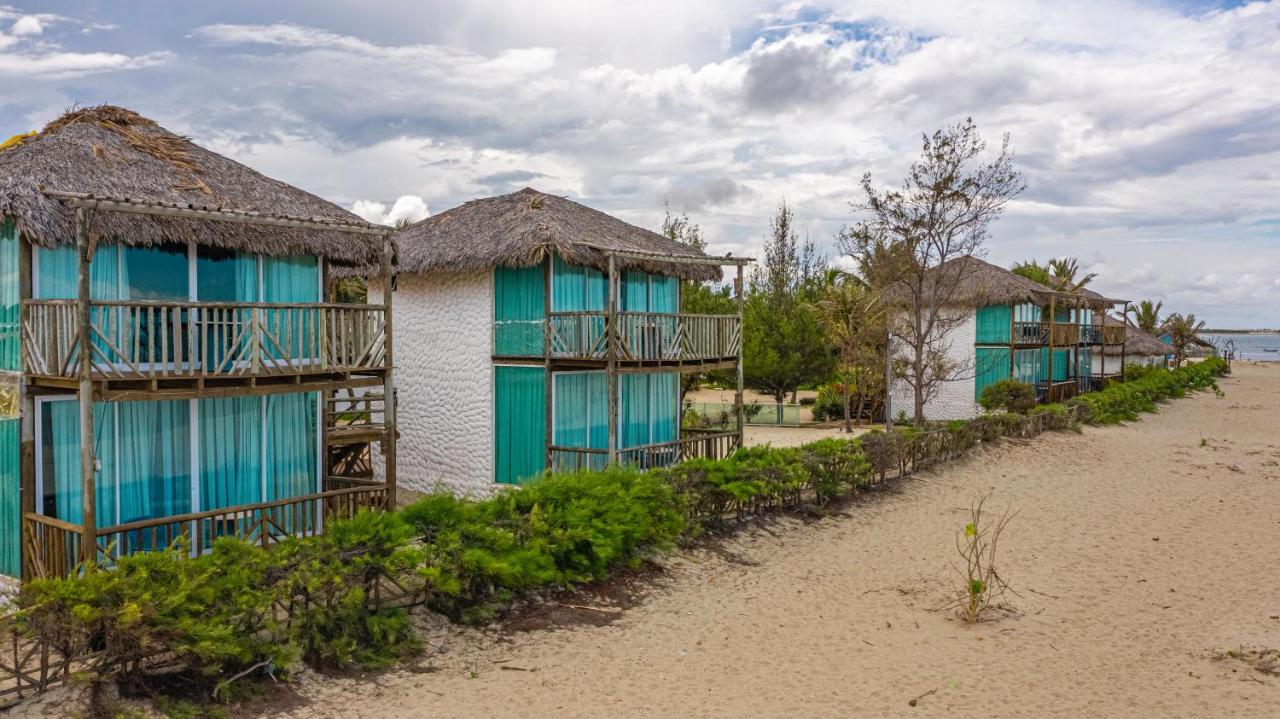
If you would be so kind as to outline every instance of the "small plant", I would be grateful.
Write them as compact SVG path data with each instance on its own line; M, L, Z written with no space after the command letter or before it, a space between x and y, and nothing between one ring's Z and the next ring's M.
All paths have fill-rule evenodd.
M978 404L988 411L1002 410L1008 412L1025 413L1036 406L1036 396L1034 387L1030 384L1012 380L1001 380L985 387L981 393Z
M962 579L954 605L967 623L977 623L988 609L1001 603L1009 587L996 568L996 562L999 540L1014 514L1007 510L991 523L984 512L985 503L990 498L988 493L970 507L970 520L960 532L957 538L957 550L964 565L955 569Z

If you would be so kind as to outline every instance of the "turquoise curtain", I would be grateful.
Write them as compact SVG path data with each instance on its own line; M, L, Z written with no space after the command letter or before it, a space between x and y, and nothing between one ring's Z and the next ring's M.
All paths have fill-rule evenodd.
M1010 350L1006 348L980 348L975 349L975 387L974 400L980 399L982 391L988 386L998 381L1010 378Z
M321 294L318 261L314 256L291 256L287 257L262 257L262 301L269 303L319 303ZM267 310L265 318L271 331L280 334L279 342L291 357L298 358L304 355L302 328L307 320L304 315L307 310ZM282 327L292 327L290 347L285 347ZM275 349L271 348L271 355L276 355ZM313 349L307 348L309 354Z
M499 267L494 270L495 328L495 354L502 356L543 356L543 324L545 320L544 295L544 280L545 266L540 264L530 267Z
M673 314L679 312L679 282L676 277L653 275L650 280L650 311L657 313L668 313Z
M266 455L267 501L282 499L314 493L319 490L318 475L317 393L291 393L266 396Z
M651 440L649 411L650 407L650 375L646 374L621 375L619 381L620 403L619 407L620 429L619 448L622 449L649 444Z
M649 274L636 270L626 270L622 275L620 310L628 312L650 312L649 293Z
M1010 340L1010 332L1012 311L1010 305L995 305L978 308L976 315L976 344L1008 344Z
M14 225L9 219L0 223L0 370L17 371L21 369L20 344L20 311L19 246Z
M120 496L120 523L157 518L193 511L191 479L191 409L187 400L118 402L119 422L119 439L118 480ZM102 466L109 466L104 458Z
M608 445L608 415L607 378L603 372L561 372L554 375L555 412L554 443L560 446L606 449Z
M77 401L56 401L43 404L43 427L45 451L51 456L52 466L46 465L44 476L45 492L52 495L52 516L73 523L80 523L83 517L81 496L79 405ZM94 419L94 449L100 469L95 475L96 519L98 526L105 527L118 523L116 512L115 406L105 403L95 403L93 407Z
M228 397L198 400L200 463L200 511L262 502L262 399L258 397Z
M555 255L552 264L552 311L559 312L590 311L603 311L607 305L607 278L599 270L571 265Z
M655 443L676 441L678 437L679 417L680 413L678 395L679 377L678 373L658 373L650 375L650 409L651 441Z
M21 572L20 556L21 526L20 419L0 420L0 573L17 578Z
M1014 359L1014 379L1020 382L1036 385L1042 378L1040 361L1042 353L1037 349L1015 350Z
M494 426L495 446L495 480L502 484L515 484L540 474L546 465L546 449L545 370L541 367L497 366L495 370Z
M252 254L201 247L197 251L196 280L196 295L198 300L209 302L256 302L259 298L258 257ZM237 310L233 314L220 311L216 314L217 324L213 323L207 318L200 352L202 364L216 371L227 371L238 362L248 361L247 340L243 339L237 344L234 339L251 320L251 310Z

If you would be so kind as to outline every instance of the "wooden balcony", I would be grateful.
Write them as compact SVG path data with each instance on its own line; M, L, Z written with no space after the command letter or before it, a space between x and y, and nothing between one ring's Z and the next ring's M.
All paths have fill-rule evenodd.
M1037 400L1042 403L1055 403L1064 401L1078 395L1081 390L1079 381L1074 378L1065 381L1041 382L1036 384Z
M679 440L671 442L658 443L617 450L617 464L645 470L668 466L694 458L722 459L740 447L740 435L734 431L684 429ZM557 472L604 468L608 460L608 451L604 449L552 446L549 453L552 470Z
M274 501L137 521L99 529L95 536L95 561L101 566L111 566L117 558L137 552L164 549L184 537L193 555L208 551L219 537L234 537L266 547L290 536L303 536L321 532L326 522L350 518L361 510L380 510L387 506L387 486L383 484L366 484ZM84 528L80 525L28 512L24 518L23 579L63 577L75 572L83 561Z
M379 375L386 370L385 310L379 305L170 302L163 301L92 301L89 306L93 382L144 383L144 388L173 387L224 383L297 382L361 374ZM67 387L79 377L80 308L77 300L27 300L22 303L23 368L36 384Z
M648 365L721 364L736 362L741 346L741 326L737 316L649 313L620 312L615 315L611 332L608 313L602 312L560 312L550 314L546 322L547 346L552 359L600 362L608 360L611 352L616 360L623 363Z

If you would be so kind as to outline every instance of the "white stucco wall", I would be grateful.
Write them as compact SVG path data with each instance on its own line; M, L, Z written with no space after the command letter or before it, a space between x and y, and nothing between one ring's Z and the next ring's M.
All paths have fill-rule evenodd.
M394 297L394 364L399 432L397 475L399 487L424 492L444 488L461 495L482 496L495 492L492 399L492 271L398 276ZM375 447L374 464L375 476L382 477L382 460ZM382 290L370 281L370 296L377 296Z
M1117 373L1122 372L1121 355L1103 355L1099 349L1093 349L1092 368L1094 374L1098 374L1100 369L1103 374ZM1164 362L1163 356L1136 355L1127 355L1123 361L1126 366L1162 366Z
M942 383L934 397L925 406L926 420L966 419L978 416L983 411L974 400L975 380L973 374L973 365L975 360L976 314L968 309L964 321L952 330L946 337L946 354L952 363L964 363L969 369L965 373L966 378ZM896 417L900 411L905 411L909 418L914 414L914 394L912 388L902 380L894 381L892 393L892 414ZM909 356L900 350L894 353L901 359L907 360Z

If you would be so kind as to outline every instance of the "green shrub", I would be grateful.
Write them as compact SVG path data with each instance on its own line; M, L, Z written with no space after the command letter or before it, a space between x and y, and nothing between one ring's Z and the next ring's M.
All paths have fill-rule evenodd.
M809 477L809 483L820 502L826 502L845 491L853 491L871 480L872 468L859 441L834 438L828 438L802 446L799 452Z
M844 385L840 383L829 383L819 387L813 406L812 413L814 421L845 420L845 408Z
M1032 409L1036 404L1035 388L1029 384L1013 380L1000 380L985 387L980 394L978 405L989 411L1002 410L1008 412L1024 413Z
M319 536L288 540L268 552L285 571L283 582L284 594L293 606L290 630L306 661L316 667L374 669L387 666L418 647L404 609L385 607L379 602L382 582L408 577L421 562L422 552L410 544L414 531L399 513L361 512L350 520L331 522Z
M1071 400L1071 404L1078 404L1084 408L1088 421L1098 424L1110 424L1136 420L1141 413L1155 410L1158 403L1168 399L1182 397L1188 392L1209 389L1221 394L1215 378L1227 373L1226 361L1219 358L1209 358L1203 361L1172 370L1160 368L1149 368L1135 380L1112 384L1097 392L1088 393Z
M584 471L546 476L515 490L478 502L457 499L450 495L434 495L405 508L403 517L418 530L423 540L426 555L421 572L433 591L433 604L452 616L473 622L485 620L520 592L546 586L566 587L606 576L614 568L634 565L655 550L670 547L685 530L683 509L676 491L656 474L614 467L601 471Z
M197 674L212 678L231 675L258 664L286 670L295 657L291 644L282 638L274 616L273 564L262 550L232 539L220 539L209 554L192 559L183 540L162 551L142 553L121 558L112 570L95 570L67 578L26 581L19 598L19 627L25 634L53 645L65 656L78 656L90 650L102 651L103 661L97 665L103 674L89 677L97 682L112 674L126 680L139 679L141 660L160 654L171 654Z

